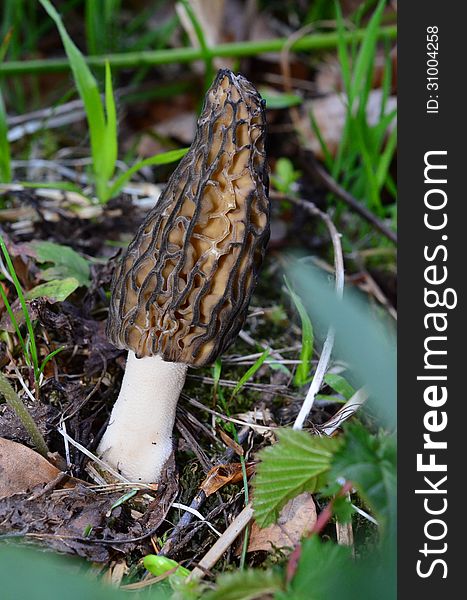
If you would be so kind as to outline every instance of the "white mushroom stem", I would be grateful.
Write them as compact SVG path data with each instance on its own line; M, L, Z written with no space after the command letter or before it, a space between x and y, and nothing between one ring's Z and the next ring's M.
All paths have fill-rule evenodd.
M116 469L130 481L139 481L147 483L155 482L159 479L163 467L172 452L172 436L177 402L185 381L187 365L163 361L160 356L137 358L133 352L129 351L126 367L120 392L111 414L109 424L99 445L98 452L102 459Z

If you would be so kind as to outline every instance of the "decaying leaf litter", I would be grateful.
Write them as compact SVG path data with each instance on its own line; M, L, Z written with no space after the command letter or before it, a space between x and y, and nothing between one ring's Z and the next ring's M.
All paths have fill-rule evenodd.
M245 505L244 481L255 472L258 451L274 441L276 428L293 424L302 405L309 381L297 384L294 375L302 356L304 323L281 275L290 249L304 252L326 271L333 274L333 246L319 212L327 213L342 237L348 285L360 287L367 295L371 312L394 312L394 254L380 229L359 214L329 198L330 189L307 159L310 146L325 162L325 145L315 135L311 146L293 131L297 124L286 101L286 107L267 110L269 130L268 152L272 178L272 236L259 282L241 335L214 367L190 371L177 411L176 467L173 460L159 486L106 483L101 471L80 448L95 452L121 381L125 355L108 342L104 332L116 250L129 242L173 170L171 165L137 173L116 197L104 204L92 204L75 191L32 189L17 183L1 185L1 233L26 300L40 363L56 350L60 350L45 363L36 387L33 365L27 364L11 317L2 302L0 364L6 377L22 398L51 451L50 460L65 477L50 473L44 482L0 499L1 535L47 546L105 564L124 558L129 567L149 552L159 550L189 567L195 567ZM247 76L261 87L274 107L274 98L291 87L296 97L307 99L298 110L305 121L316 94L326 94L322 65L312 69L306 57L288 54L289 73L278 74L279 57L269 65L259 57L244 62ZM158 121L170 143L169 147L158 136L149 138L162 151L187 143L190 137L169 125L174 109L170 100L122 107L121 127L136 140L147 133L151 121ZM53 169L32 158L15 166L15 180L46 182L61 176L84 185L85 196L91 194L84 159L86 147L70 144L65 157L52 157ZM329 379L321 387L306 427L316 433L336 430L325 425L351 396L338 379ZM30 447L30 440L9 405L0 405L0 436ZM284 530L265 545L255 528L252 532L250 564L267 562L267 550L280 559ZM199 98L192 83L199 77L184 66L179 69L189 86L177 101L176 111L194 116ZM25 331L25 318L3 255L1 284L21 331ZM342 120L339 116L339 132L326 133L326 126L309 119L300 129L311 137L318 126L333 155L338 152L335 135L342 136ZM308 375L315 373L326 332L315 323L315 342ZM237 561L239 542L232 541L219 569ZM327 372L348 377L346 366L333 356ZM261 357L262 364L238 391L238 382ZM336 81L331 94L341 85L342 74L334 66ZM65 143L79 139L73 124ZM291 522L292 548L300 537ZM375 64L375 96L381 85ZM313 523L303 522L303 534L313 529ZM336 107L336 96L329 94L329 101ZM389 224L382 212L375 217ZM318 500L318 513L327 500ZM354 188L364 194L357 179ZM324 110L320 103L316 120ZM384 256L379 263L372 254ZM141 121L142 110L150 115ZM176 527L181 516L184 527Z

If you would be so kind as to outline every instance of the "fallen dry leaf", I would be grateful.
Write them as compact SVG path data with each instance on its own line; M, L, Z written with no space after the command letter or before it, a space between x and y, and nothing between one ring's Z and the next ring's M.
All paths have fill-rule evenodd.
M307 493L303 493L298 496L287 503L282 510L277 523L261 530L255 521L252 525L248 547L248 552L259 551L270 551L275 548L293 548L300 540L304 536L312 530L316 522L317 516L315 503L311 494Z
M233 463L229 464L218 465L212 468L208 473L200 488L205 492L206 496L210 496L222 487L228 484L235 484L243 481L242 467L240 463ZM247 478L253 474L255 467L255 463L246 463L246 470Z
M21 492L25 492L40 484L48 483L57 477L60 471L46 460L43 456L23 445L4 438L0 438L0 498L8 497Z
M47 494L43 494L43 483L37 486L27 493L19 493L12 497L0 499L0 535L22 536L27 539L61 552L78 555L95 562L106 562L117 553L121 555L133 552L147 553L149 537L146 532L156 533L157 528L164 520L178 490L176 477L171 473L171 479L164 478L164 483L156 494L140 494L132 498L130 502L117 503L128 490L115 490L115 486L109 485L96 490L78 482L73 488L56 490ZM137 506L138 511L132 510L132 506Z
M243 456L244 454L243 448L236 442L226 433L219 427L217 430L222 440L227 447L231 449L239 456Z

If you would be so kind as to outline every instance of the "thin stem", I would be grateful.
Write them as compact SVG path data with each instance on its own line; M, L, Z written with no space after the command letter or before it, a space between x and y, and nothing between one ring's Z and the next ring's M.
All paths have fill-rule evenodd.
M207 89L212 82L214 69L213 66L213 59L202 27L193 9L188 0L181 0L183 6L191 22L200 47L203 53L203 58L205 65L205 88Z
M3 395L7 403L14 411L29 435L33 444L39 453L46 458L48 457L48 447L42 435L26 407L5 376L0 372L0 395Z
M187 63L206 58L206 50L189 47L160 50L110 54L106 56L90 56L85 59L90 67L104 68L107 59L111 65L112 70L120 68L133 68L145 65L151 66L176 63ZM280 52L288 42L288 38L278 38L271 40L259 40L222 44L208 48L208 53L212 58L221 57L239 57L252 56L267 52ZM0 75L18 75L34 73L64 72L70 70L70 62L65 58L51 59L23 61L11 61L0 63ZM332 49L337 46L340 34L336 32L329 33L318 33L303 37L295 42L292 49L296 51L311 51ZM378 38L395 39L397 30L395 25L380 28ZM344 39L359 41L363 39L366 32L363 28L352 32L343 33Z
M33 364L34 376L36 384L36 393L39 374L38 353L34 333L34 329L29 314L22 288L13 265L12 261L3 238L0 237L0 247L4 256L8 270L14 285L22 310L29 336L29 342L24 347L24 341L22 345L26 358L30 356ZM16 325L15 329L18 331L19 329ZM8 311L11 319L12 314Z

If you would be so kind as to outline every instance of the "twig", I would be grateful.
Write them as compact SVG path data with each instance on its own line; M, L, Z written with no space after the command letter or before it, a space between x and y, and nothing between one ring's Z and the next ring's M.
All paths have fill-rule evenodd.
M332 352L334 341L334 329L330 327L327 334L319 361L311 384L301 408L293 426L294 429L301 429L313 406L315 398L321 387L329 362ZM310 213L321 218L328 229L332 241L334 252L335 280L336 295L341 299L343 295L344 283L344 264L341 244L339 234L332 221L328 215L316 207L313 203L291 197L287 199L300 206Z
M340 521L336 521L336 536L338 545L343 545L352 548L352 554L354 554L353 545L354 547L354 540L352 524L351 522L345 523L341 523Z
M183 394L181 395L187 399L189 403L196 407L224 420L236 424L241 425L244 427L250 428L257 432L257 433L262 434L272 430L277 429L277 427L264 426L251 423L230 417L219 412L209 408L201 403Z
M129 481L119 473L102 460L89 451L89 450L69 436L63 429L58 429L59 433L61 434L64 439L74 446L84 454L91 460L96 463L111 474L114 477L118 480L124 483L129 483Z
M19 419L29 435L33 444L37 450L43 457L47 459L49 451L44 438L26 407L3 373L0 373L0 395L4 396L7 403L13 410Z
M253 517L253 509L250 503L248 504L225 531L198 564L198 565L190 574L187 578L187 582L204 577L205 573L211 569L225 552L229 549L232 544L251 520Z
M199 511L191 507L177 502L173 502L171 506L174 508L177 508L191 514L207 525L217 536L221 537L222 534L208 521L206 519Z
M65 472L59 472L55 478L50 481L38 492L26 499L29 501L33 501L45 495L46 495L52 491L65 480L69 478L69 475Z
M191 512L185 512L181 517L179 521L165 542L159 553L161 555L169 555L173 547L182 530L188 526L194 518ZM203 490L199 490L190 504L190 509L197 510L203 505L207 498L205 493ZM228 448L224 454L216 464L223 464L231 460L235 453L233 449ZM238 438L240 445L246 438L249 431L249 427L245 427L238 433Z
M85 119L86 117L84 110L75 110L71 112L51 117L46 120L42 119L29 121L11 128L8 132L8 142L14 142L26 136L45 129L52 129L62 127Z

